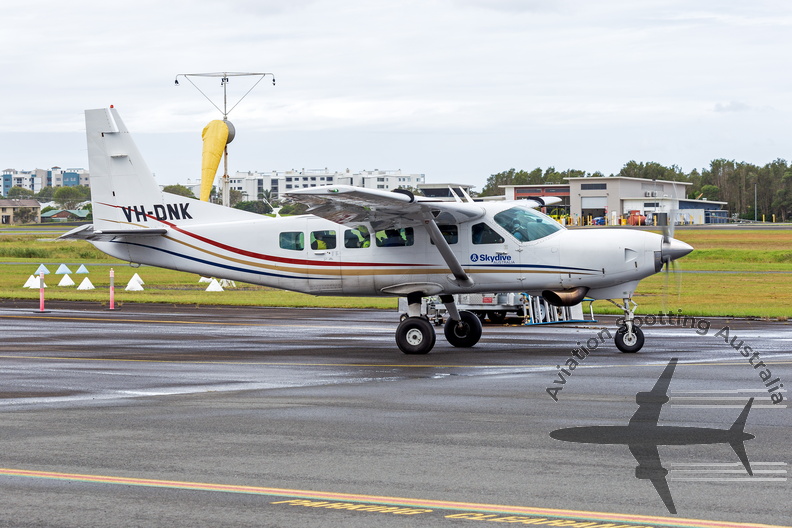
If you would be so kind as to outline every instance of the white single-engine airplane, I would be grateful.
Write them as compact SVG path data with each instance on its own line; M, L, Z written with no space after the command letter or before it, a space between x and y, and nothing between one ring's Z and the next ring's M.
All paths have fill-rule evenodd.
M456 309L453 294L462 293L519 291L542 296L554 305L575 305L585 298L622 300L624 323L615 334L615 345L624 352L637 352L645 342L641 329L633 324L635 305L631 298L640 280L660 271L664 265L689 253L694 248L669 236L627 229L569 230L533 208L557 202L557 198L510 202L439 201L416 196L405 190L390 192L339 185L299 189L287 193L290 198L310 204L309 215L273 218L162 192L115 108L85 111L94 223L74 229L61 237L86 239L102 251L123 260L318 295L401 296L408 299L408 316L397 326L396 343L405 354L426 354L435 346L434 326L420 314L422 297L437 295L446 306L449 318L443 330L448 341L456 347L471 347L479 341L482 331L481 321L472 313Z

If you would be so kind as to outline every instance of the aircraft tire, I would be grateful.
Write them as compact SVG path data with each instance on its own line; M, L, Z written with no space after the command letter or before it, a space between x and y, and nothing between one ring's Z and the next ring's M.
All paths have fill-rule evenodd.
M433 326L430 321L423 317L408 317L401 322L397 328L396 335L396 343L400 350L405 354L427 354L433 347L436 340L436 334Z
M444 332L446 338L450 344L456 347L472 347L478 342L482 334L482 325L480 320L474 313L467 311L459 311L460 315L461 321L448 320L445 325Z
M643 347L645 340L643 332L639 327L633 326L633 336L627 336L627 327L623 325L617 331L614 340L616 346L622 353L636 353Z

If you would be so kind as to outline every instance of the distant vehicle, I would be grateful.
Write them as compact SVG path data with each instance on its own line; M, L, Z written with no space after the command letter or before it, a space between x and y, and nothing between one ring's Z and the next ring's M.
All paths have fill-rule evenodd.
M631 230L569 230L533 208L560 202L558 198L536 198L511 202L475 202L467 196L451 203L418 196L400 188L392 192L339 185L299 189L285 194L310 205L309 215L273 218L162 192L134 143L116 108L85 111L94 222L66 233L62 238L85 238L102 251L123 260L318 295L395 296L408 298L407 316L396 329L396 344L406 354L426 354L435 346L435 327L420 314L422 298L438 294L449 315L443 331L448 342L457 347L473 347L482 335L482 324L475 314L457 309L453 294L516 291L542 296L555 306L573 306L586 297L594 299L621 299L625 322L616 332L615 345L624 352L637 352L645 343L641 329L633 323L636 305L631 299L640 280L659 272L664 265L689 253L694 248L670 236Z
M639 212L641 211L635 210L630 210L627 220L627 224L633 226L637 226L646 225L646 217Z

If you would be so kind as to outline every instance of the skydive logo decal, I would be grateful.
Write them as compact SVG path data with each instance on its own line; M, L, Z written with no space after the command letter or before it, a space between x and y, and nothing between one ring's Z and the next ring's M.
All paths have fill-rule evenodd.
M470 254L470 261L475 262L500 263L511 263L513 258L509 255L491 255L483 253L479 254Z
M126 206L121 208L128 222L132 222L133 218L138 222L142 221L146 222L150 217L161 221L170 220L193 219L187 210L190 203L179 203L177 204L154 204L149 211L144 205L136 206Z

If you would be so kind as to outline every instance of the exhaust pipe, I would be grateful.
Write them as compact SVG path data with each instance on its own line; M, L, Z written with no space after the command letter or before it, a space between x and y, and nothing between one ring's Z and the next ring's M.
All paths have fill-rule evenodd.
M542 291L542 297L552 305L557 306L572 306L580 303L585 297L589 290L589 287L582 286L573 289L560 291L546 290Z

